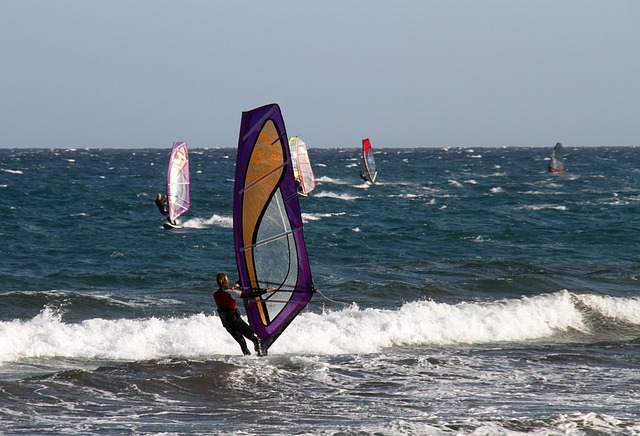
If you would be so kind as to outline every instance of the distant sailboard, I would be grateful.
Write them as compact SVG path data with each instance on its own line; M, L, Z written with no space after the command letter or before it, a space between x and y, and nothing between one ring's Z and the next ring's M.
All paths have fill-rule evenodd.
M249 323L261 342L264 353L294 319L306 306L313 296L314 288L303 235L303 224L284 122L278 104L271 104L242 113L236 164L233 205L233 232L237 266L243 291L276 288L275 292L244 300Z
M308 155L306 144L298 137L291 137L289 140L289 145L294 175L300 194L306 196L316 187L316 181Z
M551 161L548 166L549 171L552 172L561 173L565 171L564 156L562 144L558 142L555 146L551 156Z
M362 155L365 167L365 171L364 175L373 185L377 177L377 169L370 141L368 138L362 139Z
M190 183L189 166L188 149L185 142L174 142L169 162L167 173L167 207L169 222L164 225L165 228L173 228L180 227L175 220L190 208Z

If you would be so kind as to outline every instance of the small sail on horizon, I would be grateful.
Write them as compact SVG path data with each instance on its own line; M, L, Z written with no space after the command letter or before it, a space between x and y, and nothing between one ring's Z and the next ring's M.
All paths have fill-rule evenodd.
M298 137L291 137L289 140L289 144L290 152L294 174L294 177L298 186L300 194L306 196L316 187L316 181L308 155L308 151L305 143Z
M167 176L167 210L169 214L169 219L171 223L175 223L175 220L190 208L190 183L189 166L188 149L185 142L174 142L168 165Z
M312 298L315 291L303 235L303 223L284 122L279 106L274 103L242 113L236 162L233 204L233 230L236 259L242 290L249 291L274 287L276 291L259 297L243 299L249 323L261 342L263 353L267 350Z
M565 171L564 156L562 144L558 142L555 146L551 156L551 161L548 166L549 171L552 172L561 173Z
M377 168L373 154L373 152L369 138L362 139L362 155L365 167L365 171L363 174L361 171L361 178L370 181L373 185L377 177Z

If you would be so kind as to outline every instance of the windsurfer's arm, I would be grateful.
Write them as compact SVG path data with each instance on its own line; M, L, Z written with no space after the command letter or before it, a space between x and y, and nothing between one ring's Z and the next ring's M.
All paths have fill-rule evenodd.
M268 291L262 290L243 292L235 284L233 288L224 289L235 301L241 298L254 298L263 295Z
M244 295L241 290L238 289L234 287L234 288L225 289L225 293L226 291L234 300L238 300L240 298L245 298Z
M238 281L230 288L225 289L225 293L226 292L235 300L237 300L241 298L245 298L240 288L240 281Z
M273 292L277 289L272 287L265 290L258 290L246 292L242 292L241 295L242 298L254 298L265 294L266 293L271 293Z

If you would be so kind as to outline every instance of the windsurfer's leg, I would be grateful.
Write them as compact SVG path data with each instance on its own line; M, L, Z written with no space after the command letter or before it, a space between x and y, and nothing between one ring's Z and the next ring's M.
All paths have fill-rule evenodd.
M259 344L259 340L253 331L247 323L244 320L240 319L236 321L235 326L238 331L242 333L242 335L253 342L257 348Z
M248 348L245 340L242 333L234 328L232 327L227 327L226 329L236 341L239 344L244 355L249 355L251 354Z
M238 318L235 322L235 328L242 333L243 336L252 341L254 345L254 349L257 354L262 356L266 354L262 347L260 340L250 327L242 318Z

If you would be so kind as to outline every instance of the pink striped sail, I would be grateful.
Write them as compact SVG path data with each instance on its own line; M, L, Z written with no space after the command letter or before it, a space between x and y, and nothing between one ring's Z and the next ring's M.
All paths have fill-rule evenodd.
M185 142L174 142L169 162L167 173L167 207L171 222L175 222L176 219L189 209L190 205L190 185L189 166L188 149Z

